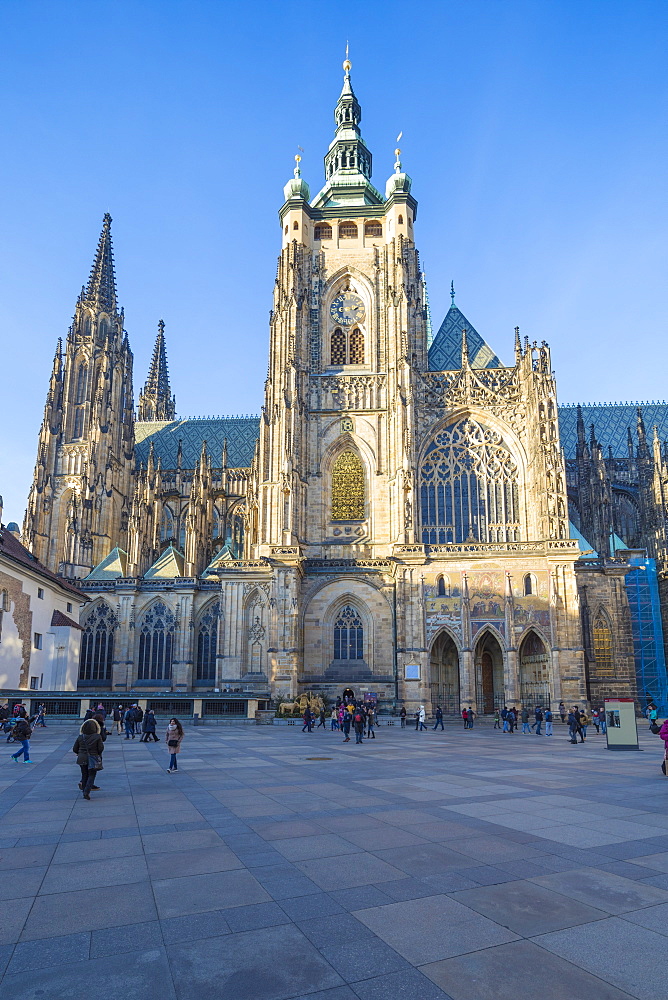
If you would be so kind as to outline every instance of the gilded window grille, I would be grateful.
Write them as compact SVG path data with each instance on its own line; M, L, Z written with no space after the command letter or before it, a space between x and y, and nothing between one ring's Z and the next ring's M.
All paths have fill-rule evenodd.
M365 236L374 237L382 237L382 223L375 221L366 222L364 228Z
M339 225L339 238L350 238L354 239L358 237L358 229L356 224L351 222L344 222Z
M612 636L610 627L604 614L600 611L596 617L593 624L593 641L597 675L604 675L611 676L614 674L612 654Z
M315 227L314 234L314 238L317 240L328 240L332 238L332 229L330 225L325 223L326 224L320 224Z
M332 475L331 497L332 501L332 520L337 521L363 520L365 515L365 493L364 470L362 463L358 455L351 451L345 451L339 456L334 465Z
M356 328L350 333L349 344L349 364L364 364L364 338L362 332Z
M331 364L346 364L346 335L341 329L337 329L332 333L331 340Z

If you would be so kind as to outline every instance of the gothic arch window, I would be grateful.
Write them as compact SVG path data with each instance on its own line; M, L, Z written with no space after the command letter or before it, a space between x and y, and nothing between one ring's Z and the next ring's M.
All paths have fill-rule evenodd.
M299 229L299 225L298 221L294 221L293 224L293 228L294 230L298 230Z
M163 509L160 526L160 540L163 542L174 539L174 516L170 507L166 506Z
M349 364L364 364L364 336L358 328L354 328L349 336Z
M437 588L437 597L446 597L450 595L450 585L449 578L443 575L439 575L436 582Z
M216 602L206 607L198 622L197 639L196 681L216 682L216 657L220 603Z
M314 237L317 240L330 240L332 237L332 229L331 225L324 223L315 226Z
M592 629L593 635L593 643L594 655L596 663L596 672L600 675L613 675L612 646L612 633L608 619L603 611L599 610L594 620Z
M355 452L348 450L341 453L335 461L332 471L331 496L332 520L337 521L364 520L365 515L365 483L364 468L361 460Z
M468 541L491 542L507 542L520 540L520 517L518 483L518 466L498 433L470 418L464 418L437 434L427 448L420 471L420 490L422 541L428 544L462 543Z
M219 511L217 507L214 507L212 517L212 539L215 540L220 538L223 530L222 525L222 519Z
M331 335L331 364L346 364L347 358L347 337L343 330L337 328Z
M341 610L334 623L334 660L362 660L364 656L364 633L362 620L357 609L352 605L346 605Z
M79 439L83 437L84 419L84 407L76 407L74 416L73 439Z
M107 320L104 318L102 318L99 324L99 336L101 340L107 338L109 328Z
M339 238L348 239L356 239L358 236L358 228L356 224L352 222L344 222L339 225Z
M78 368L75 401L77 404L81 404L86 401L87 379L88 370L86 364L80 364Z
M399 225L403 225L404 220L402 214L399 214L398 219L398 223Z
M186 524L187 510L184 510L180 520L179 534L178 539L178 546L180 551L183 552L185 551L186 536Z
M524 576L523 585L523 592L524 596L537 595L537 580L534 574L528 573Z
M171 680L175 623L175 617L162 601L157 601L149 607L143 616L139 639L139 651L138 680Z
M114 649L114 631L116 627L116 619L108 604L101 602L90 609L85 621L80 650L79 681L111 681Z
M377 221L371 221L365 223L364 230L365 236L374 237L382 237L382 224Z

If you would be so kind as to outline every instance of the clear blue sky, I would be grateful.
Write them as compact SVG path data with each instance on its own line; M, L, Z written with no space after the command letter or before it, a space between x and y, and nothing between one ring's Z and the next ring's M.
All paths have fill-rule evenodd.
M392 167L396 134L403 129L403 161L420 204L415 234L428 280L435 327L448 309L450 279L455 279L458 305L504 361L512 359L512 328L551 345L561 401L666 399L666 327L668 220L666 201L668 4L663 0L371 0L345 3L200 0L3 0L0 4L0 338L0 491L5 497L4 521L22 520L56 339L66 335L78 291L87 278L104 211L112 212L118 289L135 358L135 399L145 376L158 320L164 318L173 387L180 416L259 412L266 370L269 312L280 236L276 215L297 145L304 146L303 172L314 194L323 183L322 159L331 137L346 38L350 38L353 83L363 109L363 133L374 156L374 180L381 191Z

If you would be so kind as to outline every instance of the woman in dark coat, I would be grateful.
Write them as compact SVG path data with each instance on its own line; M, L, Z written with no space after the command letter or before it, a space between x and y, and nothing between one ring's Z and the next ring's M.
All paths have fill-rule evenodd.
M101 766L101 761L104 745L99 725L93 718L84 722L81 728L80 733L73 746L73 752L77 754L77 762L81 769L81 781L79 786L82 790L84 799L90 799L90 791L96 787L95 780L98 769L89 766L91 756L98 758Z
M158 743L159 739L156 734L156 720L154 712L150 709L145 712L142 724L142 732L143 734L140 742L149 742L150 737L152 736L154 741Z

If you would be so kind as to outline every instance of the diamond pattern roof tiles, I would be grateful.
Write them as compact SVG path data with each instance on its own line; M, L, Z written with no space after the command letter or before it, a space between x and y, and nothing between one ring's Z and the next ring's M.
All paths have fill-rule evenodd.
M466 328L469 362L472 368L491 368L502 367L502 363L457 306L452 305L449 310L431 345L428 354L430 371L448 371L461 369L462 330Z
M631 429L634 448L637 447L637 408L641 408L648 437L651 443L653 425L657 425L660 440L668 440L668 402L652 402L650 403L621 403L581 404L583 418L588 438L590 424L594 424L596 438L601 445L605 456L610 445L616 458L624 458L628 455L627 438L627 428ZM559 425L561 442L566 459L574 459L576 455L577 429L577 404L558 406Z
M191 418L166 422L136 422L135 427L135 453L137 465L147 464L151 441L154 445L155 461L161 459L163 469L175 469L177 464L178 443L182 441L182 465L184 469L193 469L201 454L202 442L206 440L208 453L214 467L220 467L224 442L227 438L228 468L249 468L252 462L255 446L259 433L259 416L240 417Z

